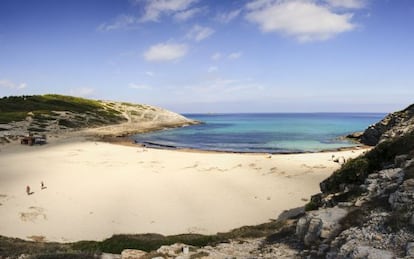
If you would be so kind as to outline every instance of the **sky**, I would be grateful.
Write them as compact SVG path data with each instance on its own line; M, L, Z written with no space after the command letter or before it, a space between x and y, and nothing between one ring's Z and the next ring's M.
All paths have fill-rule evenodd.
M0 96L58 93L96 99L151 104L182 113L231 112L391 112L402 109L414 102L414 0L138 0L0 0Z

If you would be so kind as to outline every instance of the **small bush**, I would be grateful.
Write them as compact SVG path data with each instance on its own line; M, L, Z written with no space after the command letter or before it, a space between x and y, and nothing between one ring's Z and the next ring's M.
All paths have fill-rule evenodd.
M315 210L319 208L319 205L312 201L308 202L305 206L305 211L310 211Z

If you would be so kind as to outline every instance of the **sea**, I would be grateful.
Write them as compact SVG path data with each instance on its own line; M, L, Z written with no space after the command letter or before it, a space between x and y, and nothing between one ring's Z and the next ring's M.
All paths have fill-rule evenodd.
M203 122L202 124L135 135L131 137L138 143L142 143L151 147L178 149L183 148L213 151L222 151L248 153L290 153L313 152L356 146L358 144L342 138L351 133L361 131L382 119L387 114L379 113L256 113L251 114L183 114L188 118Z

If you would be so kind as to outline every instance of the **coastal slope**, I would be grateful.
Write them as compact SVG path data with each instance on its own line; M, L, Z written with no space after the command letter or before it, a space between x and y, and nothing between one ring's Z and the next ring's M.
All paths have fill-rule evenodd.
M374 146L384 141L389 140L396 137L405 135L405 134L414 130L414 103L403 110L388 114L385 118L375 124L370 126L364 131L360 137L360 142L367 145Z
M198 123L178 114L158 107L147 105L122 102L94 100L69 96L47 94L49 95L18 96L6 97L0 98L0 136L3 142L8 142L7 137L12 139L18 136L30 134L64 133L88 129L93 134L116 136L137 133L166 128L184 126Z

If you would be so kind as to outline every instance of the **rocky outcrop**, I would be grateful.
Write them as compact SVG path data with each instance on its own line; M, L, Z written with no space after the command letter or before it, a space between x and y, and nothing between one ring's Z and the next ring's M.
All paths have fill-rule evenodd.
M363 133L360 137L360 142L367 145L374 146L379 143L386 140L403 135L414 130L414 105L412 105L401 111L395 112L387 115L384 119L377 123L368 127Z
M358 191L355 195L343 194L350 190L355 190L355 186L344 184L341 192L317 195L320 209L308 212L298 221L296 234L307 248L311 249L307 252L300 255L304 257L317 258L411 258L414 253L414 228L414 176L413 172L414 164L414 157L410 155L400 155L395 157L393 167L388 167L368 175L363 184L358 187ZM329 226L325 235L323 231L323 225ZM338 197L345 199L339 202ZM339 215L335 215L340 208ZM327 215L328 210L331 214Z

